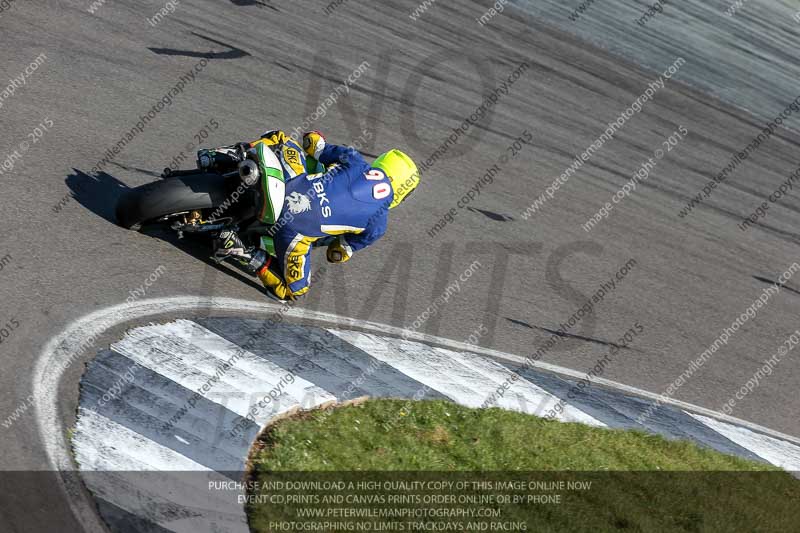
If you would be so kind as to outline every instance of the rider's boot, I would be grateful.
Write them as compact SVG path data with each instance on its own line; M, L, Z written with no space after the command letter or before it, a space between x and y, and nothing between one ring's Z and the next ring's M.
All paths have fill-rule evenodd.
M254 274L262 268L267 260L266 251L253 247L247 247L242 241L236 232L231 230L221 231L218 237L214 242L214 259L219 262L227 259L231 259L248 272Z

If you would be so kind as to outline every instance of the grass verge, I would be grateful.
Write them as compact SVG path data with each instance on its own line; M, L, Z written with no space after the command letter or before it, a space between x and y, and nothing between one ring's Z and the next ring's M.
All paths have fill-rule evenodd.
M729 456L682 441L671 441L641 432L601 429L579 424L566 424L499 409L474 410L443 401L373 400L357 405L303 413L280 422L266 430L251 457L253 490L248 495L247 510L252 531L687 531L794 531L800 521L800 482L784 472L764 464ZM462 509L457 512L440 511L420 512L413 509ZM399 481L423 483L419 485L397 485ZM397 509L410 509L397 517Z

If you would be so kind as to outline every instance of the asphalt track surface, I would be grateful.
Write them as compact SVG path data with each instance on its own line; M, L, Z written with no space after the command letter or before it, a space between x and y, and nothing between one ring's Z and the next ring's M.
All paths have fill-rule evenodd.
M31 394L31 369L44 344L74 318L125 300L158 270L145 296L207 295L257 300L265 297L256 283L204 262L201 250L122 230L113 223L113 203L123 188L151 181L176 155L197 149L195 135L213 120L219 124L201 144L218 145L256 137L267 128L295 129L365 60L370 68L314 125L334 142L353 143L368 130L365 152L375 154L397 145L422 162L524 61L530 65L486 116L423 176L422 190L393 214L387 237L343 267L328 266L300 306L407 327L476 259L482 266L420 331L462 341L484 326L481 345L521 355L532 354L564 322L631 258L637 264L570 333L581 336L558 343L541 360L588 371L607 348L638 321L645 331L602 377L661 393L782 273L798 260L797 201L791 194L771 206L767 216L745 233L736 226L797 168L798 133L782 126L703 204L682 220L677 212L790 102L791 58L798 43L791 10L743 11L732 28L720 2L717 26L709 12L697 14L674 5L640 29L626 11L627 31L613 15L616 4L594 4L576 24L565 20L570 10L535 16L511 6L483 27L475 21L490 7L479 2L436 3L412 22L413 0L383 4L346 1L326 15L324 1L300 5L245 0L183 4L154 27L147 22L164 4L110 0L89 14L89 2L15 1L1 12L2 79L18 77L42 52L47 57L14 94L1 100L0 164L27 139L32 143L0 177L3 230L0 234L1 323L11 330L0 346L0 411L3 420ZM794 279L673 395L678 399L719 410L798 326L800 278ZM5 478L0 518L9 531L78 530L57 487L23 472L47 468L32 412L8 427L0 429L0 469L22 472ZM792 435L800 434L797 363L791 355L734 409L734 415ZM680 55L687 64L529 220L521 214L571 162ZM649 179L588 234L581 227L681 125L690 133L658 163ZM100 173L91 171L112 147L203 58L208 64ZM526 129L533 139L464 210L456 204ZM614 42L649 42L653 50L678 49L644 61L598 39L604 26L580 28L595 15L614 19ZM82 363L66 372L62 394L64 419L73 418ZM691 37L712 24L731 42L723 57L709 56L709 46ZM432 238L427 231L453 206L455 219ZM728 65L739 65L750 78L722 74ZM314 253L315 269L324 264L324 254ZM43 121L48 130L40 137L33 131Z

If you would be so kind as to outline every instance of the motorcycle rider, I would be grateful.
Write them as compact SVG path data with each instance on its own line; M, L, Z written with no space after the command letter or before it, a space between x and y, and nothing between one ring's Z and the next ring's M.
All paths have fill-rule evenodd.
M264 134L260 140L212 150L201 150L198 154L198 167L223 172L236 165L244 182L258 189L259 220L269 227L259 247L247 247L234 231L223 231L215 242L215 256L218 260L232 259L259 278L271 294L280 300L293 300L307 293L310 286L310 253L314 242L321 241L327 244L327 260L333 263L345 263L358 251L375 242L385 233L388 220L388 211L401 203L419 185L420 177L416 165L407 155L396 149L380 155L371 166L354 148L328 144L319 132L304 133L302 148L282 131L275 130Z

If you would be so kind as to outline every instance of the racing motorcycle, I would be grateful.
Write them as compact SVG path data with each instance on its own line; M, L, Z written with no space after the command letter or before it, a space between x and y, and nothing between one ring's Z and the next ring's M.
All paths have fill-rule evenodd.
M254 182L250 166L240 164L237 170L225 173L199 170L172 170L165 167L160 180L127 190L119 200L116 207L116 219L120 226L136 231L159 226L174 231L180 240L188 236L215 238L223 230L235 230L244 243L253 246L260 246L270 254L275 255L269 226L263 224L257 219L256 188L251 186ZM280 205L284 200L283 196L271 199ZM322 241L315 244L321 247L330 243Z

